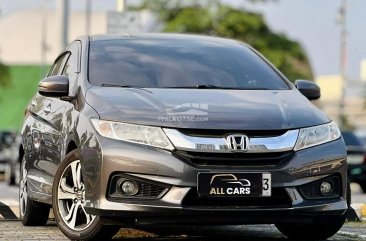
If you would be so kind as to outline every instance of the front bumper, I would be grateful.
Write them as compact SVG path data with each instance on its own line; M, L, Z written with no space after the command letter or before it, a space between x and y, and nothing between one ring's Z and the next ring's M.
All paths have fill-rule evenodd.
M213 167L200 167L194 166L178 158L167 151L105 138L94 137L93 146L83 148L81 155L84 180L86 187L86 208L89 213L120 222L167 224L178 223L199 223L203 221L207 224L269 223L282 222L289 222L295 218L300 222L313 222L324 215L343 215L347 209L346 195L347 181L347 173L346 154L343 142L340 139L329 143L296 152L290 161L278 166ZM288 207L276 206L208 206L183 206L183 201L189 191L197 189L197 173L211 171L228 173L233 172L270 172L272 176L272 187L285 189L291 203ZM162 197L155 200L133 199L112 200L107 197L111 176L117 173L124 173L148 180L169 185L171 189ZM297 187L332 175L338 175L341 180L341 196L335 199L307 200L302 197ZM221 217L213 220L212 215Z
M325 223L330 220L332 216L344 215L348 206L344 200L320 205L291 208L255 209L233 209L229 210L223 209L206 209L206 210L190 208L172 208L163 206L127 204L129 211L123 210L106 210L95 208L86 208L87 212L94 215L99 215L107 223L114 222L132 225L161 225L168 224L217 225L252 224L292 223L296 220L297 223Z

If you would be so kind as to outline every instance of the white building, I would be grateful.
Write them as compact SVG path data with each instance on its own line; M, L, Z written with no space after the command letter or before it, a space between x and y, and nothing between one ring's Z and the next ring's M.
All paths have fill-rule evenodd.
M61 11L27 10L23 10L1 17L0 18L0 61L10 65L34 65L49 64L53 62L62 49L61 20L62 20ZM91 14L90 34L118 33L154 32L158 31L159 24L156 16L150 12L145 11L139 12L116 12L96 11ZM68 35L70 41L79 36L86 34L86 19L85 12L70 12L69 27ZM42 44L44 38L46 44Z
M347 116L349 123L358 129L366 129L365 95L364 94L365 87L365 83L360 80L354 80L348 79L346 94L345 98L344 115ZM321 90L321 97L317 104L320 108L334 120L339 121L338 119L340 112L340 101L342 93L343 83L344 85L342 78L338 75L332 75L328 76L319 76L315 82L320 86Z

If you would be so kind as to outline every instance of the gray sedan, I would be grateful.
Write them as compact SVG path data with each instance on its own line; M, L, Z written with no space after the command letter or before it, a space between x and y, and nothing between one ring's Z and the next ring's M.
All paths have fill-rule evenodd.
M343 225L350 198L347 177L346 149L337 125L309 101L320 98L320 88L310 81L298 80L294 85L260 54L249 46L233 40L201 36L152 34L128 36L105 35L87 36L75 40L55 61L46 78L40 81L39 88L28 107L22 130L20 186L20 217L24 225L45 225L51 206L58 226L67 237L73 240L103 240L114 235L121 225L183 225L187 224L210 225L243 224L274 224L286 237L300 239L326 239L336 233Z

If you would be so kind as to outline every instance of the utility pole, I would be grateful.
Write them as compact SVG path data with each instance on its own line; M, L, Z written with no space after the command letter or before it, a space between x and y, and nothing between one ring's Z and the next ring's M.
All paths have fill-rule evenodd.
M63 13L62 20L62 48L64 49L67 47L68 43L68 39L69 21L69 17L70 7L69 0L63 0L63 10L62 15Z
M46 6L43 8L42 19L41 38L41 61L42 65L40 73L41 80L45 75L46 74L47 58L47 52L48 48L47 41L47 12L48 10Z
M89 35L90 35L91 31L91 16L92 4L92 0L86 0L86 20L85 18L86 24L85 23L86 29L86 34Z
M342 0L338 15L338 22L340 26L340 61L339 65L340 71L340 75L343 83L342 86L341 99L340 97L339 109L338 118L341 128L345 128L344 127L346 119L345 110L345 101L347 85L347 79L346 75L347 65L347 30L346 21L347 15L348 1L346 0Z
M126 7L127 5L126 0L117 0L117 10L118 12L122 12L126 11Z

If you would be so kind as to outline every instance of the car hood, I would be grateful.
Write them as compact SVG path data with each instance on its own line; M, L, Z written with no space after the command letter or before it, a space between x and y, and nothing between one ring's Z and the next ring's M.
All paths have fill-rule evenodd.
M91 87L86 94L86 102L96 110L102 119L130 123L175 128L249 130L278 130L298 128L317 125L329 122L329 118L320 111L297 90L280 90L276 91L268 90L234 90L212 89L145 89L110 87Z

